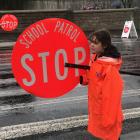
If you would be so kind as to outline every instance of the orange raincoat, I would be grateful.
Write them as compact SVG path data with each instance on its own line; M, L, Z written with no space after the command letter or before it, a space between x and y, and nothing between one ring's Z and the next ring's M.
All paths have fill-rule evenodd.
M88 131L95 136L103 140L117 140L120 136L122 129L123 114L122 111L121 100L123 88L123 81L119 73L120 65L121 67L122 60L104 56L99 58L95 61L94 60L94 59L96 55L94 54L92 59L90 63L90 70L86 72L88 73L85 75L83 75L83 85L89 84L88 85L88 116Z

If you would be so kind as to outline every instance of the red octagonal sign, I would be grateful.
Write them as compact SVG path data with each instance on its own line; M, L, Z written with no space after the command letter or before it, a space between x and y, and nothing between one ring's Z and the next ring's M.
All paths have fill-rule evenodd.
M126 34L129 30L129 27L126 26L124 29L124 31Z
M79 82L79 76L85 72L84 70L81 70L70 68L63 67L66 62L71 63L87 65L89 61L89 50L87 38L80 28L68 20L56 18L51 18L49 19L45 19L37 22L28 27L19 37L14 47L12 54L12 68L15 78L20 86L24 89L30 93L40 97L47 98L53 98L61 96L67 93L75 87Z
M18 19L16 18L17 17L11 14L6 14L4 15L3 15L0 21L1 28L6 31L12 31L16 29L18 25Z

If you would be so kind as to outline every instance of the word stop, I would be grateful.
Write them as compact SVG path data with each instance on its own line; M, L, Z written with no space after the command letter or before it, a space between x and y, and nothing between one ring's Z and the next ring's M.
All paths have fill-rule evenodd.
M65 80L67 78L68 74L68 68L64 67L64 71L62 75L60 72L59 63L59 58L62 54L64 62L64 63L68 62L67 54L65 50L63 49L58 49L60 50L56 51L54 58L54 65L56 78L59 80ZM28 86L32 86L36 81L36 75L34 71L26 62L27 61L36 61L31 54L27 53L29 54L24 54L21 58L21 64L23 68L27 71L31 78L31 81L27 80L27 78L23 78L22 80L24 84L24 85ZM49 57L50 53L51 52L41 52L43 53L38 53L37 55L39 60L40 60L42 65L37 67L42 68L42 72L41 74L43 77L43 81L41 82L47 83L50 77L49 77L47 68L50 67L47 64L47 57ZM75 48L74 51L75 60L75 64L80 64L85 61L86 56L86 52L85 52L84 48L80 47L79 48ZM75 69L75 76L79 76L79 74L78 69ZM78 53L82 53L82 57L80 60L78 57Z

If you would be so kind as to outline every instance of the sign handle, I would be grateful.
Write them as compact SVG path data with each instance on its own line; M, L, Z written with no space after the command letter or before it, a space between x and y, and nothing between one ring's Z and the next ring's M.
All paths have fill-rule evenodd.
M69 63L65 63L65 67L74 68L76 68L86 70L90 70L90 66L86 65L82 65ZM131 75L140 76L140 74L139 73L129 72L124 71L120 70L119 72L122 74L126 74Z
M82 65L69 63L65 63L65 67L73 68L77 68L80 69L89 70L90 68L90 66L86 65Z

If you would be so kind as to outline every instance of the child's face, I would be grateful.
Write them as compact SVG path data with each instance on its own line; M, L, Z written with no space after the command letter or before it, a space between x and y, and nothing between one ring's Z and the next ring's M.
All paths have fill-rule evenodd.
M95 37L94 35L91 41L89 41L91 53L97 53L95 54L100 55L102 53L103 53L104 50L101 42L100 42L96 39L96 35Z

